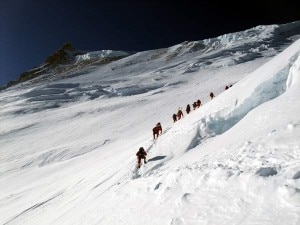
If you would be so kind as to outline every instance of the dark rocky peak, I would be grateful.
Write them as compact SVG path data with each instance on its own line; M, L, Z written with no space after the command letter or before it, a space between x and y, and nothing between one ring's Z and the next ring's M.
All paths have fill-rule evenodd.
M45 60L45 63L49 65L56 65L68 63L74 60L77 55L79 55L83 54L82 52L78 51L73 47L71 43L65 43L61 48L56 51Z

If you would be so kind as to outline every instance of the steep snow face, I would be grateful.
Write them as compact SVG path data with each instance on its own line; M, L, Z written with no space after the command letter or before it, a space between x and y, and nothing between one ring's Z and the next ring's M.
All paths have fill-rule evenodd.
M239 44L244 43L250 43L254 41L254 40L258 40L262 41L267 40L273 37L274 37L274 32L281 27L278 25L271 25L269 26L259 26L249 29L245 31L222 35L218 37L204 40L203 42L207 45L209 45L213 48L222 46L225 47L230 47L230 46Z
M280 25L259 26L249 29L245 31L232 33L223 35L213 38L211 38L199 41L189 42L185 42L181 44L169 48L169 52L177 52L177 54L184 54L196 51L199 51L207 53L214 50L223 50L222 55L230 53L233 54L240 54L244 52L245 60L250 57L255 55L257 53L256 57L258 57L266 50L274 49L278 48L280 44L289 43L299 38L300 28L300 22L296 22L288 24Z
M287 81L287 85L286 83L287 88L292 88L299 91L300 75L300 56L299 54L298 58L291 68L290 71Z
M53 81L46 80L29 87L25 84L4 90L0 94L0 224L7 224L160 224L274 224L299 224L300 220L300 172L299 65L300 39L281 52L287 41L277 45L282 47L275 50L268 46L254 50L261 56L253 58L246 45L241 44L243 57L251 60L235 61L241 54L231 48L232 54L222 48L199 54L192 52L179 56L181 43L174 50L162 49L138 53L107 65L84 71L76 71L60 80L53 76ZM146 149L148 162L137 171L135 154L141 145ZM202 106L187 115L184 110L185 106L200 98ZM160 121L164 131L155 142L152 137L152 127ZM184 118L173 124L172 114L177 112L178 107L183 107ZM263 30L273 43L271 33L282 27L273 26L269 29ZM209 94L212 90L217 97L210 101ZM226 92L224 86L233 84ZM240 45L231 40L229 45Z
M176 123L152 145L146 145L150 155L149 163L137 173L133 172L131 177L127 178L113 187L109 195L115 201L106 202L104 207L97 203L104 215L111 210L120 217L114 218L114 222L121 224L123 220L128 224L137 224L150 222L149 224L264 224L298 224L300 213L299 177L300 169L300 125L299 115L300 110L299 97L299 82L292 82L294 89L290 88L282 90L276 94L270 90L270 84L276 90L279 82L283 88L287 80L295 80L299 73L299 65L300 39L285 51L252 73L233 87L184 119ZM227 124L232 122L230 118L240 107L244 107L247 112L246 116L235 117L234 126ZM240 105L234 103L231 108L226 108L238 98L238 93L243 93ZM254 80L251 84L248 80L254 78L264 70L263 78ZM105 217L101 217L104 224L109 223L112 219ZM140 218L140 211L145 212L145 217ZM126 205L131 207L124 212ZM223 126L229 128L224 131ZM245 88L248 83L252 85Z

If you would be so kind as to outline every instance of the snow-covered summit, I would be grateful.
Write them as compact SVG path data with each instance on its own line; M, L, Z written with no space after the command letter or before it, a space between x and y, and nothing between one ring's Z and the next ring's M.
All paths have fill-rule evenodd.
M107 64L125 57L133 53L121 51L104 50L100 51L89 52L80 50L76 50L71 43L65 43L62 47L46 58L45 62L40 65L40 66L26 72L22 73L18 79L14 81L9 82L7 86L10 87L18 84L25 85L25 86L43 82L45 81L58 80L75 73L79 71L84 72L92 70L93 67L98 67Z
M285 25L253 28L240 34L225 35L210 42L219 44L210 44L196 51L187 46L195 46L191 41L168 48L137 53L107 64L70 70L58 78L57 74L46 74L35 80L0 91L0 224L95 224L150 225L215 224L220 225L243 224L298 225L300 220L300 121L299 117L300 107L300 39L296 40L299 22ZM147 161L138 171L136 165L136 153L141 145L148 152ZM191 104L200 98L203 105L187 115L184 110L187 104ZM162 124L163 134L153 141L152 129L158 121ZM179 107L183 108L184 118L174 123L171 115L177 112ZM263 35L267 39L246 36L252 32ZM213 99L208 98L210 91L217 96ZM101 58L101 51L95 54Z

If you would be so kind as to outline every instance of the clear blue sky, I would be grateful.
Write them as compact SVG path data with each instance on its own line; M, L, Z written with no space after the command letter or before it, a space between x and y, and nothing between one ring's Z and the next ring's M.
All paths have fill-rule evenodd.
M198 40L245 29L262 24L268 24L292 22L300 19L297 6L297 1L282 1L278 3L270 0L258 1L226 1L220 2L204 0L192 1L165 1L121 0L117 1L65 0L0 0L0 86L5 84L9 81L16 79L20 74L40 64L52 53L66 42L71 42L75 48L82 50L97 50L106 49L139 51L170 46L186 40Z

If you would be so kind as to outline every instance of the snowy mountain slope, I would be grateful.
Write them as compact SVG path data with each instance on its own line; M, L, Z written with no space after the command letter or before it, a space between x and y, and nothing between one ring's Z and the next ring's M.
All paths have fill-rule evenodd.
M81 99L93 99L101 97L126 96L144 93L153 90L160 92L163 87L170 86L176 87L187 80L193 79L193 73L198 72L208 75L205 70L216 69L213 71L219 71L225 67L229 67L261 59L261 63L265 62L268 58L279 52L299 36L300 32L300 22L295 22L291 24L267 26L260 26L241 32L223 35L219 37L196 42L186 42L169 48L142 52L127 57L104 65L75 63L74 65L63 66L59 66L61 73L56 70L49 72L48 70L42 75L29 81L17 85L13 88L31 90L30 92L21 96L22 99L27 98L29 102L32 102L32 107L22 107L22 113L27 112L35 112L40 110L60 107L62 104L77 101ZM100 51L97 53L88 53L84 56L90 59L90 55L97 55L101 62L102 56L108 56L111 54L116 57L123 53L104 51ZM231 74L232 78L229 82L234 83L240 79ZM174 74L180 74L181 76L174 77Z
M164 49L139 53L98 68L84 75L75 75L59 81L32 84L24 83L0 92L0 150L0 224L243 224L299 224L300 155L299 106L299 60L300 44L298 40L274 58L269 57L282 51L285 46L280 40L275 51L270 46L256 50L261 56L234 63L239 54L246 58L249 51L236 54L224 54L226 47L201 53L180 53L175 57L172 50L172 58ZM204 105L173 125L171 116L178 108L194 101L200 97ZM140 146L144 146L148 153L148 163L137 172L135 154ZM246 49L250 44L254 45L262 39L258 34L259 40L254 37L241 43L239 38L226 42L231 45ZM164 133L153 143L151 129L158 121L162 122ZM261 35L274 41L271 30L279 26L271 26L252 30L267 32ZM210 102L208 95L212 90L218 96ZM204 62L194 70L190 70L201 58ZM223 91L227 84L235 84L229 90ZM279 27L286 29L295 23ZM250 31L245 31L244 37L248 37Z
M164 135L158 140L153 150L152 159L161 158L160 162L149 162L141 172L142 177L133 181L124 181L108 193L106 199L114 199L104 204L96 203L88 208L93 212L95 207L105 215L119 215L111 221L111 217L100 217L103 224L112 222L118 224L138 224L142 223L157 224L286 224L298 224L300 212L299 179L300 164L299 157L299 140L300 135L299 124L299 117L300 107L297 101L299 94L298 78L300 74L300 40L283 53L254 72L246 79L237 84L234 88L197 111L184 120L177 123ZM247 116L240 121L231 129L221 135L214 137L214 126L208 127L203 126L203 114L209 117L216 117L214 110L205 108L220 108L216 101L221 101L226 109L226 101L233 98L227 98L226 94L237 96L234 89L241 91L240 86L250 83L246 80L256 77L264 69L265 79L257 80L253 83L254 90L250 87L248 92L252 93L250 98L245 98L242 102L250 101L254 102L258 100L266 103L249 110ZM269 91L268 82L272 83L273 89L277 84L279 76L283 69L286 73L285 79L279 79L282 85L287 81L288 90L278 97ZM195 139L194 127L198 128L197 144L193 143ZM258 87L264 89L260 91L259 100L256 94ZM141 212L145 212L146 216L141 218ZM222 126L220 118L217 125ZM234 109L228 114L234 114ZM125 210L128 205L131 209ZM226 118L226 114L220 116ZM212 122L208 118L207 123Z
M27 82L23 82L22 85L29 85L63 79L73 77L83 76L83 80L86 80L86 75L100 67L100 71L96 72L97 79L100 73L115 77L119 72L124 73L129 72L128 69L132 70L135 66L139 66L139 72L144 72L154 70L160 74L165 73L169 73L173 70L182 70L182 73L188 73L198 71L209 66L221 67L239 64L259 58L269 56L273 56L289 45L300 36L300 21L282 25L258 26L245 31L227 34L217 37L198 41L186 42L167 48L136 53L132 56L130 52L105 50L86 53L82 51L77 51L69 44L64 46L48 58L54 58L55 67L47 68L47 65L37 68L38 72L38 77L32 79ZM76 55L76 60L67 60L72 63L65 64L66 56L70 50L75 51L70 58L73 59ZM95 77L91 77L91 81L95 82ZM65 47L69 50L66 54ZM58 52L60 57L56 58ZM125 57L127 59L118 60ZM224 57L229 58L224 61ZM140 71L142 66L144 69Z

